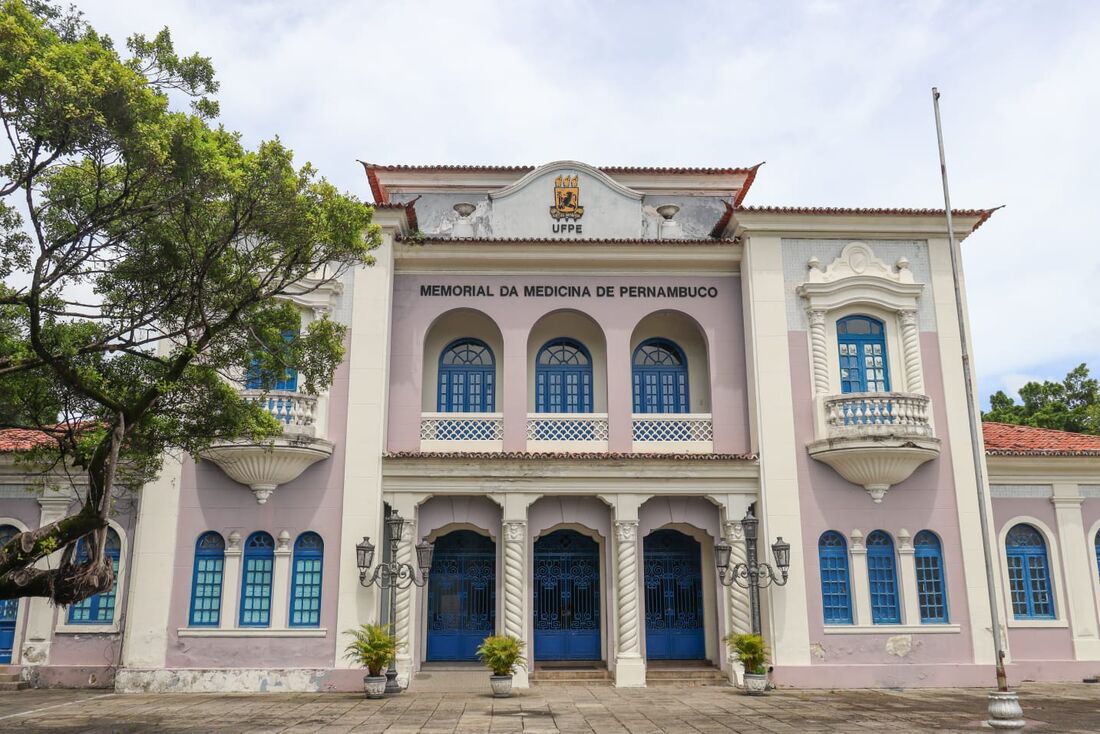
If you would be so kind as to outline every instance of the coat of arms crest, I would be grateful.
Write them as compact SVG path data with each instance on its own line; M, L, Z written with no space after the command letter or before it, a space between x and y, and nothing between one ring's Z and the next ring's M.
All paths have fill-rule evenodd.
M559 176L555 179L554 196L554 205L549 208L551 217L558 221L563 219L576 221L583 217L584 207L579 205L579 191L578 176L574 175Z

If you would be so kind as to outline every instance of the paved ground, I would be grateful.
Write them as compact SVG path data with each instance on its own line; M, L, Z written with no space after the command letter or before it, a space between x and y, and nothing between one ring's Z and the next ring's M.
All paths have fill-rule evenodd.
M204 694L120 695L90 691L32 690L0 693L0 732L345 732L450 734L514 732L577 734L645 733L704 734L735 732L869 732L990 731L981 722L985 708L984 690L865 691L775 691L762 698L748 697L729 687L664 687L639 690L574 687L535 688L504 700L468 693L408 693L375 702L354 694ZM1031 732L1100 732L1100 685L1035 685L1020 689Z

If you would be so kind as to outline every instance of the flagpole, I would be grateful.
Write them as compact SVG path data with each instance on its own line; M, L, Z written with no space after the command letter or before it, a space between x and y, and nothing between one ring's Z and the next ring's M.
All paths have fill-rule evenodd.
M940 94L934 86L932 92L945 210L946 225L950 251L952 276L961 348L961 357L978 503L987 588L996 663L997 693L991 693L989 707L992 727L999 729L1023 729L1024 722L1016 693L1009 691L1005 669L1001 619L994 576L995 568L993 550L990 545L990 528L979 429L978 414L973 385L967 325L962 298L960 255L954 231L939 103ZM1019 726L1004 726L1017 721Z

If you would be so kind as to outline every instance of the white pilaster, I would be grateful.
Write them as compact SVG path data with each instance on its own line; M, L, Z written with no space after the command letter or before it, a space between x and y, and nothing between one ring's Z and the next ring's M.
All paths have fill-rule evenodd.
M403 687L407 687L409 681L414 671L413 651L418 649L415 638L419 625L413 623L415 614L415 597L418 587L412 583L396 591L394 626L398 642L396 660L397 675ZM399 514L406 521L397 548L396 561L403 564L409 564L413 569L417 569L414 547L419 535L417 531L417 497L399 494L390 497L391 509ZM419 570L413 572L419 577Z
M920 353L919 334L917 322L917 314L915 310L900 311L898 316L901 327L902 347L905 365L905 372L907 392L917 394L924 394L923 370Z
M228 534L224 560L221 605L221 615L219 627L223 629L232 629L237 627L238 622L241 576L242 553L241 536L239 532L235 530Z
M640 577L638 559L638 517L622 519L622 513L616 512L614 531L616 547L616 562L615 566L616 584L617 628L618 638L617 642L615 675L617 687L644 687L646 683L646 664L641 655L641 606L639 598Z
M532 594L527 556L528 542L528 507L538 496L508 493L503 497L502 530L504 563L503 604L503 633L524 641L524 653L527 660L532 660L533 650L533 640L530 629L530 602ZM513 687L529 688L529 664L513 673Z
M871 625L872 619L867 556L867 550L863 540L864 536L858 528L850 533L851 589L854 604L853 615L853 624L858 625Z
M1054 483L1051 501L1054 505L1059 537L1058 545L1066 582L1066 595L1076 660L1100 660L1100 633L1098 629L1096 603L1092 585L1092 576L1096 571L1094 552L1086 541L1082 509L1083 498L1076 483Z
M816 309L811 309L807 311L809 323L815 397L829 394L830 383L826 328L826 314L824 310Z
M915 552L911 536L907 530L903 528L897 533L900 571L900 592L903 616L902 623L908 625L916 625L921 624L919 604Z
M167 634L177 537L182 460L166 453L159 476L140 490L138 514L133 540L126 618L126 633L123 640L123 666L137 668L163 668L166 664Z
M726 587L727 605L727 634L743 634L751 632L752 621L749 592L734 583ZM730 566L747 562L747 552L745 543L743 526L739 520L723 523L724 541L731 546ZM743 674L743 668L732 646L727 646L727 657L731 684L740 685L739 677ZM731 514L727 508L727 517Z
M276 548L274 554L272 596L272 608L270 618L271 628L284 629L288 627L289 615L289 597L291 552L289 531L283 530L278 535Z
M36 597L30 599L27 609L27 623L21 659L24 665L44 665L48 663L53 634L53 625L55 613L65 613L66 607L55 609L46 598ZM40 513L39 528L61 519L67 515L74 498L67 493L47 491L44 495L39 497ZM58 551L38 561L35 567L44 569L58 566L62 551Z

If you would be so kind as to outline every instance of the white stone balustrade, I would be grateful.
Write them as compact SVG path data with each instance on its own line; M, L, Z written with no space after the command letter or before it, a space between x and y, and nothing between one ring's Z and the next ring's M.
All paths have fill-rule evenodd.
M886 435L932 437L933 433L929 408L931 399L925 395L891 392L853 393L826 397L823 402L824 410L825 435L818 438L855 437Z
M317 397L296 392L275 390L267 391L245 389L241 391L242 398L249 402L258 403L283 425L285 434L298 434L312 436L316 436L316 421Z

